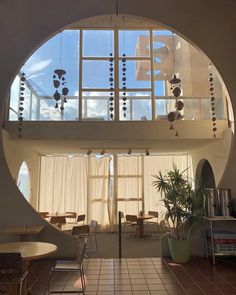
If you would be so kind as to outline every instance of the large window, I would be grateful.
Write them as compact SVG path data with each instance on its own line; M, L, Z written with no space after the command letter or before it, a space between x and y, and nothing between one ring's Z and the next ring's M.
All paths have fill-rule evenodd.
M167 114L175 109L175 98L172 93L169 81L175 73L181 80L181 99L185 104L182 114L184 120L207 120L211 118L211 105L208 80L209 72L213 72L214 78L215 111L217 119L225 119L225 96L215 70L209 62L208 58L179 36L168 30L160 29L88 29L66 30L53 37L37 50L27 61L21 71L26 74L24 110L23 114L24 120L101 120L105 121L156 120L167 119ZM64 110L55 107L53 77L54 70L61 68L65 70L66 87L68 87L67 103L62 102ZM9 110L9 120L18 120L20 101L20 80L18 75L11 87Z

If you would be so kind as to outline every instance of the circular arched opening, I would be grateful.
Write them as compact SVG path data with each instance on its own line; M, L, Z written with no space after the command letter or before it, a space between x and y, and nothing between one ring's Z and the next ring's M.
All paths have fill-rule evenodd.
M196 172L196 175L199 182L206 188L216 188L215 178L213 170L211 165L208 160L204 159L202 159L198 164Z

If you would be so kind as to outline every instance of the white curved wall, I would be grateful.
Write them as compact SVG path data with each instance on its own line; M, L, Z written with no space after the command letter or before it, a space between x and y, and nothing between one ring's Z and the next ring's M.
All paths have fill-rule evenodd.
M200 0L196 1L184 0L148 0L144 1L130 0L119 0L119 13L139 16L152 19L160 22L175 30L193 42L206 53L213 62L221 74L231 97L233 110L236 106L236 88L235 77L236 61L234 57L236 50L236 20L235 16L236 2L231 0ZM21 0L10 0L0 2L0 75L1 79L0 96L1 124L3 119L3 113L9 87L18 70L23 62L37 46L55 32L67 25L80 19L100 15L115 13L115 1L107 0L72 0L68 1L60 0ZM1 226L9 224L38 224L43 222L24 199L17 189L9 171L4 154L2 143L2 135L0 135L0 222ZM70 238L62 234L47 224L46 228L42 234L40 239L54 242L58 245L60 254L71 255L75 253L75 242ZM231 187L236 194L236 183L234 179L236 168L236 150L234 146L231 152L231 159L228 164L226 176L221 179L224 186Z

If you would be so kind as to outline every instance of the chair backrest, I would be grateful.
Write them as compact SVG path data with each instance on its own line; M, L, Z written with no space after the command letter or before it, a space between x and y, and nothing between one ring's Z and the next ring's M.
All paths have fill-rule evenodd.
M43 218L47 218L49 213L50 212L38 212L39 215Z
M81 226L74 226L72 229L72 235L76 235L89 234L90 230L90 226L88 225L83 225Z
M82 215L78 215L77 220L77 222L80 222L85 220L86 215L84 214Z
M137 222L137 216L135 215L126 215L126 221L135 222Z
M15 252L7 253L3 252L5 253L0 253L0 274L18 274L22 272L22 260L21 253Z
M148 211L148 215L151 215L157 218L158 218L159 214L157 211Z
M93 220L92 219L89 226L90 228L90 232L95 232L97 227L97 221Z

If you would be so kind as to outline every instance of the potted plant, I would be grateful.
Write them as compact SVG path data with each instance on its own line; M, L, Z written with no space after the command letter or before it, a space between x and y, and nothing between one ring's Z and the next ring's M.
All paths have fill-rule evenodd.
M196 229L202 220L202 216L205 216L204 203L205 189L196 183L192 183L184 176L185 170L181 172L174 165L173 170L169 170L164 176L160 170L157 175L153 175L154 179L153 184L157 191L161 193L163 203L166 209L164 214L164 218L169 228L170 234L170 238L168 238L169 249L173 260L179 263L185 263L189 261L190 257L190 244L189 237Z

